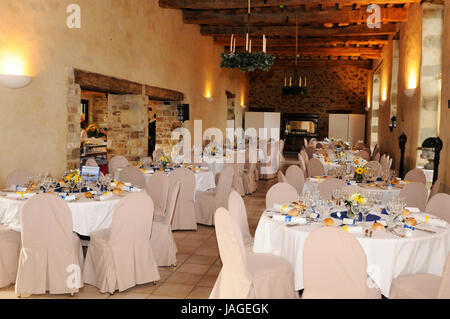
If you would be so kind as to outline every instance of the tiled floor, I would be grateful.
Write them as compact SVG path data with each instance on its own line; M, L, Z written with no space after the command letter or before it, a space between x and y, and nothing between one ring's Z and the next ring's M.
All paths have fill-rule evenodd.
M198 231L175 231L173 234L178 250L176 267L159 267L161 279L156 286L152 283L137 286L122 292L116 292L113 296L107 293L101 294L96 287L86 285L73 297L66 295L34 295L29 298L57 298L116 299L171 299L175 298L204 299L208 298L213 286L220 271L221 265L214 227L198 225ZM269 187L278 181L274 179L267 181L259 181L256 193L244 197L249 221L250 233L254 235L260 216L265 207L265 195ZM14 285L0 289L0 299L11 298L17 298L14 292Z

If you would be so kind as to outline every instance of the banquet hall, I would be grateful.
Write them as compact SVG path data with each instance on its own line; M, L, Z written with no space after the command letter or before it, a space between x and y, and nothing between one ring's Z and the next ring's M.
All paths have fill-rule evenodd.
M450 299L450 58L450 1L440 0L4 0L0 1L0 133L2 149L0 157L0 299L294 299Z

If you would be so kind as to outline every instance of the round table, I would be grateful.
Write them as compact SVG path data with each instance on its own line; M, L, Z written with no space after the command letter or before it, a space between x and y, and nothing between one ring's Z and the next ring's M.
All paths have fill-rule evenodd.
M401 190L400 188L394 187L393 187L389 189L384 189L377 187L369 186L369 184L356 184L365 190L372 192L381 192L382 196L382 200L380 204L385 205L389 202L394 198L398 196ZM319 184L323 182L325 179L320 178L320 181L318 181L314 178L308 178L305 183L303 189L303 194L304 194L309 191L310 192L317 191L318 189Z
M115 207L122 197L113 194L110 198L100 201L84 198L73 201L66 201L72 214L73 231L81 235L88 236L93 232L111 227L112 218ZM26 200L11 199L0 195L0 223L9 227L14 230L19 232L21 231L20 212Z
M203 155L203 161L214 174L215 175L221 172L223 168L225 163L229 162L232 163L237 159L241 162L245 163L246 159L245 149L235 151L230 152L232 153L227 153L226 156L217 156ZM264 159L264 154L262 149L257 149L257 158L258 162Z
M401 238L389 232L374 231L373 237L366 237L362 234L353 234L360 243L367 257L368 274L380 289L383 295L388 297L392 280L399 276L418 273L427 273L442 276L443 269L447 256L450 251L450 227L443 228L421 225L420 227L436 231L435 235L415 229L411 238ZM275 221L270 217L271 213L265 212L260 219L255 235L253 251L257 253L271 253L282 257L290 263L294 272L295 289L300 290L304 288L303 279L303 253L305 241L311 231L320 227L326 227L319 223L287 227L284 222Z

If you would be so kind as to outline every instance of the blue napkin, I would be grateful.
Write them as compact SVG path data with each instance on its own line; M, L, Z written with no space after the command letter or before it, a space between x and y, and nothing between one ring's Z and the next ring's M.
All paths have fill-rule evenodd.
M383 208L381 212L381 214L388 215L388 211L387 213L386 209Z
M375 180L378 181L382 181L382 179L383 178L379 177Z
M343 211L341 212L340 213L340 217L338 217L337 212L334 212L329 215L334 218L341 219L347 218L347 211ZM368 214L366 218L366 220L367 222L376 221L382 218L380 217L372 214ZM362 221L362 214L359 214L359 216L358 221Z

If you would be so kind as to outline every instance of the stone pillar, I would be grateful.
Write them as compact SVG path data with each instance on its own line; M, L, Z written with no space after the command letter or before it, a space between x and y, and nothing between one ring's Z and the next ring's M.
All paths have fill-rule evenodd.
M67 169L74 169L80 167L80 129L81 131L80 122L81 115L80 111L81 95L81 90L79 85L75 83L74 72L73 68L68 68L68 81L67 104L67 113L68 111L67 125L68 129L67 134Z

